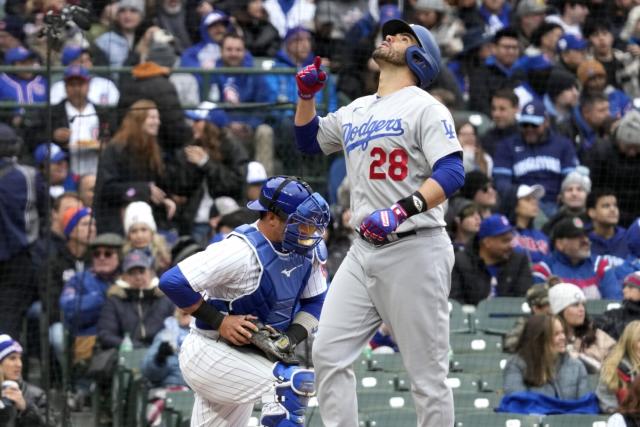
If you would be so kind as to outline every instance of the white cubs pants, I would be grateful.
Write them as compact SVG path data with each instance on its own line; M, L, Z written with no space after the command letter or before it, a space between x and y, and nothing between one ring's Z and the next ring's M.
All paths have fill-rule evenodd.
M247 426L255 402L260 400L263 395L274 393L275 379L272 372L274 364L252 348L232 346L208 336L209 332L204 332L192 329L182 344L179 356L180 367L185 380L195 393L195 401L191 419L191 427L243 427Z
M449 427L453 425L453 401L452 392L445 382L448 371L449 327L448 300L454 256L451 242L443 228L420 230L414 235L380 247L375 247L357 237L331 283L322 311L313 351L313 358L321 417L326 427L358 427L358 415L355 378L352 365L382 322L389 326L398 345L404 365L411 379L412 389L419 427Z

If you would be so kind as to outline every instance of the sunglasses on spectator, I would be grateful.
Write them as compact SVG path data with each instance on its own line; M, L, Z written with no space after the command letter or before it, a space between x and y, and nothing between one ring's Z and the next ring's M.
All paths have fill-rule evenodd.
M99 258L101 257L108 258L112 257L115 253L115 251L110 249L101 250L99 249L92 252L93 259L94 258Z

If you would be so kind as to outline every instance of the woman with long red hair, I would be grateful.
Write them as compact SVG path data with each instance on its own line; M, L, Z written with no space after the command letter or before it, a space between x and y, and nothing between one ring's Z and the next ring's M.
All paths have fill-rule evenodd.
M98 177L96 188L96 218L99 232L116 232L123 234L121 212L131 201L145 201L153 207L155 220L160 224L171 218L175 212L175 204L165 192L165 166L163 160L163 154L157 140L160 118L156 104L148 100L139 100L130 107L118 130L103 152L99 166Z

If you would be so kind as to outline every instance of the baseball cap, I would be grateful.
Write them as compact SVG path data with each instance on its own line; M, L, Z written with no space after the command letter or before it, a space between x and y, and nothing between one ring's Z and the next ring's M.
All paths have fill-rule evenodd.
M0 337L0 362L4 359L11 354L16 352L20 353L24 352L20 344L10 336L7 334L2 334Z
M602 63L594 59L590 59L583 62L578 66L577 71L577 76L579 80L583 85L590 79L597 76L601 76L606 77L606 71Z
M124 244L124 240L119 234L115 233L102 233L97 236L90 244L91 247L122 247Z
M632 273L631 273L626 276L625 277L623 281L623 286L631 286L635 287L640 288L640 271L636 271Z
M538 184L531 186L526 185L521 183L517 190L517 197L518 199L527 197L532 196L539 200L544 196L545 192L544 187Z
M225 14L219 11L215 11L217 12L212 12L207 15L203 20L203 26L208 27L219 22L221 22L227 24L229 23L229 17Z
M516 11L516 17L520 17L532 15L544 14L547 10L547 6L544 0L521 0L518 4Z
M489 237L493 237L508 233L513 231L513 228L506 217L506 216L499 214L494 214L482 220L477 236L479 240Z
M239 205L236 200L230 197L226 196L222 196L215 199L214 203L217 211L220 216L223 216L234 212L240 209Z
M36 54L32 51L25 48L21 46L10 49L6 52L5 57L5 64L13 64L19 61L24 61L30 58L35 58Z
M379 22L380 26L382 26L391 20L396 19L401 19L402 15L400 9L395 5L389 4L391 5L385 5L380 8L380 18Z
M526 293L526 298L527 302L530 307L537 306L543 306L549 304L548 291L548 286L545 284L535 284L528 289Z
M67 155L57 144L53 143L42 143L36 147L34 153L34 157L35 161L38 166L45 162L46 159L49 154L49 150L51 150L50 159L50 163L57 163L67 159Z
M586 302L586 298L582 290L574 284L568 283L558 283L550 288L548 292L548 297L550 306L552 313L557 315L569 306L581 302Z
M140 249L134 249L125 255L122 265L122 271L127 272L134 268L139 267L147 269L151 268L153 264L152 257L148 256L146 252Z
M197 109L187 110L185 112L186 117L192 120L197 121L205 120L221 128L226 127L229 123L228 117L225 111L217 107L217 104L209 101L204 101L198 105Z
M522 69L522 70L527 72L532 71L537 71L549 69L553 67L553 63L544 55L540 54L541 55L526 55L522 57L518 60L514 66L518 69Z
M462 52L459 53L462 55L466 54L475 49L492 42L493 36L490 32L486 31L483 27L476 27L471 28L466 31L462 38L463 46Z
M64 77L65 81L76 78L88 81L90 80L90 76L89 72L86 68L79 65L71 65L65 70Z
M268 176L265 167L261 163L256 161L251 161L253 162L249 162L247 169L247 184L252 185L261 185L268 180Z
M292 28L288 29L285 35L284 40L285 43L289 41L292 38L301 33L309 34L310 36L310 31L306 28L302 26L297 26Z
M583 236L587 234L583 221L578 217L569 217L563 219L556 224L553 228L551 234L554 241L561 238L572 238L579 237Z
M636 257L640 257L640 217L636 218L626 232L626 241L629 249L632 255Z
M640 145L640 138L637 136L640 135L640 111L636 110L630 110L621 119L618 126L615 131L615 138L618 143L632 145Z
M557 52L564 52L568 50L583 50L587 49L588 45L587 41L582 38L576 36L572 34L565 34L557 41Z
M67 66L72 62L79 58L82 54L89 51L89 50L80 46L68 46L63 49L61 59L62 65Z
M519 124L532 124L538 126L542 125L544 123L546 116L545 108L543 103L537 100L533 100L526 104L524 106L519 114L517 119Z

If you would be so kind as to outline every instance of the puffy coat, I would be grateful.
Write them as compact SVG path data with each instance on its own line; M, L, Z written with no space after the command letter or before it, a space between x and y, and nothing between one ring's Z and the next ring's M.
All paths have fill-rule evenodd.
M584 364L589 374L590 373L596 373L600 371L601 365L604 360L613 346L615 345L616 341L605 332L600 329L596 329L596 341L588 347L580 350L582 342L582 338L577 338L572 341L567 343L567 353L579 360Z
M147 289L132 289L124 280L118 280L115 285L111 286L107 293L107 299L101 312L97 327L98 339L103 349L120 346L125 334L129 333L135 348L149 346L158 332L163 328L164 319L172 315L175 309L173 304L160 290L157 286L157 278L152 281L151 287Z
M627 300L623 300L620 308L609 310L602 315L596 322L597 326L612 337L613 339L618 340L622 334L625 328L631 321L640 320L640 302Z
M93 271L79 272L75 275L65 284L59 299L60 308L64 314L64 323L74 336L96 335L98 319L101 311L106 299L106 293L111 283L97 276Z
M589 392L588 377L587 371L582 363L566 354L562 354L558 360L555 370L555 375L551 381L539 387L533 387L525 384L524 377L526 366L525 362L520 356L516 355L509 359L504 370L504 395L516 392L529 391L539 393L548 396L566 400L570 400L577 399Z

